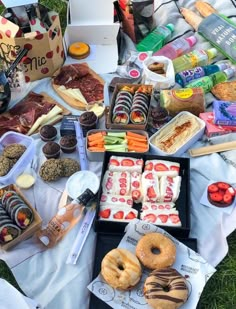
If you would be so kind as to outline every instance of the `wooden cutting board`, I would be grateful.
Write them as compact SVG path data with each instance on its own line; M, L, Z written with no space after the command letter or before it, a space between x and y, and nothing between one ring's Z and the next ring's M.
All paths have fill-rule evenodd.
M52 78L52 86L53 88L56 92L67 104L76 109L81 110L87 110L87 106L91 105L95 103L103 103L103 100L99 100L97 101L91 102L88 104L86 104L78 99L72 98L72 97L67 95L61 91L59 90L60 85L58 85L54 84L54 78L59 74L60 70L59 68L54 74ZM99 80L104 87L105 81L94 71L89 67L87 63L80 63L87 66L90 74L95 78Z

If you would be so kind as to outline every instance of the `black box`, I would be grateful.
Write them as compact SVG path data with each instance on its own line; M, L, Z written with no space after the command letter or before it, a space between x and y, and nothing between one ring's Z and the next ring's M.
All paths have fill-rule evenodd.
M182 223L182 227L160 226L160 227L165 230L172 235L183 238L187 238L189 234L190 230L190 205L189 201L190 197L190 160L187 158L172 157L164 156L160 156L137 153L128 153L112 152L105 152L102 170L100 186L97 199L97 205L95 221L95 232L112 233L123 233L127 224L128 223L109 221L99 220L99 216L100 200L102 193L102 182L104 174L108 167L109 160L111 156L131 157L136 158L143 158L144 162L147 160L151 160L156 159L177 162L180 164L180 171L179 175L182 177L179 197L175 203L176 208L179 212L180 219ZM134 204L134 208L140 212L141 207L141 203L139 204Z
M114 234L112 235L100 233L97 235L97 239L96 248L94 262L93 275L93 279L97 277L100 272L101 268L101 262L104 256L111 250L117 247L119 244L123 236L123 234ZM107 309L111 308L111 307L91 293L90 300L90 305L89 309ZM177 238L177 239L190 248L196 252L197 252L197 241L198 240L189 238L185 239ZM200 304L198 304L197 309L200 309Z
M74 121L78 121L79 117L78 115L64 115L60 127L60 134L61 136L70 135L76 135L74 123Z

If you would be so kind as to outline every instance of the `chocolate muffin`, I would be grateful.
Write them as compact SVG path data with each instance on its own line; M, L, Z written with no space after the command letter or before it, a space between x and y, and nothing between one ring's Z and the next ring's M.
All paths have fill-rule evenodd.
M66 135L62 137L61 137L60 141L60 145L61 149L64 153L71 153L75 151L76 150L77 140L75 136L71 135Z
M97 122L98 118L94 112L92 111L88 111L83 113L82 113L80 117L79 118L79 122L81 126L83 132L83 136L86 137L87 132L92 129L96 129L97 125Z
M47 142L48 141L52 141L56 138L57 134L57 131L55 127L51 125L46 125L42 126L39 133L40 133L40 136L42 140Z
M48 142L43 146L42 150L44 154L47 159L50 159L55 158L53 159L59 158L60 154L60 145L58 143L51 141Z

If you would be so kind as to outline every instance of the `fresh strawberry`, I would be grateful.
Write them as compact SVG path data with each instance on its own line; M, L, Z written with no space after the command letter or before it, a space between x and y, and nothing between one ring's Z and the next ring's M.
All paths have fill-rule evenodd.
M102 218L109 218L111 211L110 209L107 209L103 210L99 212L99 216Z
M126 188L127 186L127 184L123 183L121 183L120 186L120 188Z
M121 183L127 183L127 182L126 178L120 178L119 181Z
M231 194L226 193L223 197L223 199L224 203L229 204L233 203L232 202L232 198L233 199Z
M167 176L167 180L169 184L173 184L174 182L173 178L169 176Z
M124 212L123 211L120 211L116 212L113 216L113 218L118 219L123 219L124 216Z
M127 177L127 173L126 172L122 172L121 175L122 178L126 178Z
M176 214L170 214L169 217L171 221L173 224L178 224L176 223L180 222L180 219L178 215Z
M125 198L119 198L119 201L123 203L125 202Z
M133 181L131 185L133 186L131 187L138 188L139 188L140 184L140 182L138 181Z
M156 215L152 214L146 214L148 215L144 216L143 220L146 221L153 223L155 223L157 218Z
M136 214L135 213L131 211L131 212L128 213L125 217L125 219L131 220L135 218L136 218Z
M151 162L149 162L145 167L145 172L147 170L152 171L153 167L153 163Z
M214 193L218 191L218 186L216 184L212 184L208 186L208 192L210 193Z
M138 159L137 161L136 159L136 164L139 165L143 165L143 160L142 159Z
M148 173L145 175L145 179L154 179L153 174L154 173Z
M223 182L219 182L217 183L216 183L219 189L226 190L231 186L227 183Z
M134 204L133 203L133 202L130 198L128 201L127 199L127 204L130 205Z
M159 214L161 215L158 215L158 217L161 221L162 223L166 223L168 219L168 215L163 214Z
M159 205L158 208L159 209L163 210L165 207L163 205Z
M120 195L125 195L126 194L126 190L125 189L121 189L120 191Z
M173 171L177 171L179 175L179 170L180 170L179 166L172 165L171 167L170 165L170 170Z
M112 202L117 202L118 198L114 197L111 198Z
M221 202L223 200L223 196L217 192L215 193L210 193L209 196L210 194L210 199L215 202Z
M102 194L101 198L101 202L105 202L107 200L107 196L103 194Z
M167 195L171 197L173 196L173 191L168 185L166 188L166 195Z
M134 166L134 162L130 159L124 159L121 161L121 165L124 166Z
M157 171L168 171L169 170L167 166L165 164L161 163L157 163L156 165L155 163L154 170Z
M140 198L141 194L142 193L138 190L134 190L133 192L132 190L132 196L133 200L138 200Z
M235 192L233 187L229 187L226 191L225 193L232 194L230 195L235 196Z
M157 210L157 205L155 204L151 204L151 209L153 210Z
M151 198L156 198L157 196L153 186L149 187L147 190L147 194L148 198L153 199Z
M118 160L114 159L110 159L110 165L112 165L119 166L120 164Z

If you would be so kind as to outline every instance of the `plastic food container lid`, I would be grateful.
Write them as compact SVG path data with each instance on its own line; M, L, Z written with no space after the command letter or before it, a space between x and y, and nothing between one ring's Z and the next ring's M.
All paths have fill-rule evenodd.
M95 194L96 194L99 188L100 183L99 179L96 174L90 171L84 170L86 171L81 171L77 172L68 178L66 185L66 190L68 194L72 199L76 199L88 188Z

